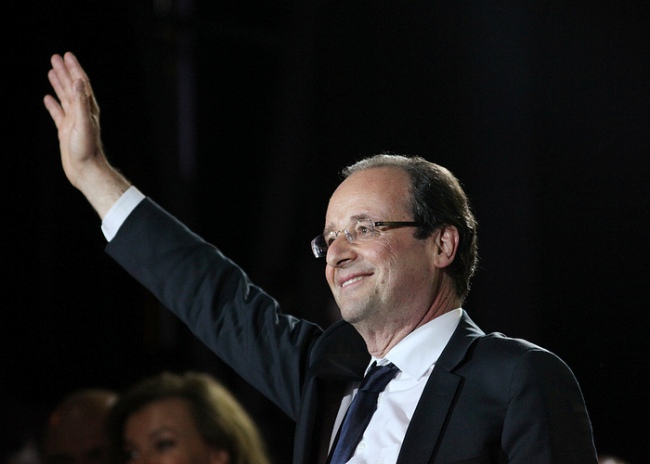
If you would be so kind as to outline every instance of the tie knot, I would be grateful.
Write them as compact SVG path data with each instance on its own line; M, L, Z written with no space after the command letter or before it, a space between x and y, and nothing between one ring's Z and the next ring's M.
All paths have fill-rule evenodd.
M364 378L360 386L360 390L378 393L383 391L388 383L393 379L399 370L394 364L390 363L384 366L379 366L375 363Z

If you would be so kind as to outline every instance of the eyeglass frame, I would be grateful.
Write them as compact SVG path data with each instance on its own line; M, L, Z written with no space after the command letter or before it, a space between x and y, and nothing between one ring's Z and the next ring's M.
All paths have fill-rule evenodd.
M374 238L376 232L375 227L381 227L397 228L406 227L420 227L422 224L418 222L410 221L375 221L368 219L358 219L355 224L364 221L368 221L371 226L371 232L370 239ZM325 239L325 233L321 233L312 239L311 244L311 248L313 253L316 258L321 258L325 257L330 246ZM330 231L326 233L329 234L333 233L335 239L343 232L344 235L349 243L356 243L356 238L346 229L336 231ZM324 252L321 251L322 247L315 243L322 237L326 247Z

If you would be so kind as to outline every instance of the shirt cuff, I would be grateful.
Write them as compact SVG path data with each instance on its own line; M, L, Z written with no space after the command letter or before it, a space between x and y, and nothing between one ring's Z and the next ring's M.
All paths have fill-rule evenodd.
M131 186L123 194L113 205L103 219L101 228L106 240L110 242L114 238L122 224L135 208L145 197L135 186Z

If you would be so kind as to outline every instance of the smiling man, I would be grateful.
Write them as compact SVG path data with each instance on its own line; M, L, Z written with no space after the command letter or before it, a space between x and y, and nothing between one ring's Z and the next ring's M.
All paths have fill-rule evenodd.
M423 217L419 222L412 217L411 180L408 170L420 169L423 175L428 171L444 174L451 180L451 175L440 167L417 158L408 159L392 156L379 156L359 163L347 170L348 178L337 188L330 200L326 221L328 226L322 237L326 255L326 277L343 318L354 326L364 339L371 354L381 359L402 339L417 328L461 305L461 298L455 293L452 275L445 269L453 263L460 241L458 229L453 224L425 225ZM462 195L470 223L467 228L473 233L462 243L473 248L472 273L476 259L473 218ZM367 243L358 232L354 240L350 240L350 235L338 233L337 227L345 227L344 231L353 231L361 227L367 239Z
M146 197L107 162L102 149L98 108L88 78L71 53L53 56L49 78L57 97L45 96L45 104L57 127L63 167L70 182L83 193L101 217L109 254L178 316L214 352L297 422L294 450L294 464L332 463L597 463L591 425L578 383L568 366L554 354L531 343L481 331L462 308L477 261L476 222L460 184L447 169L418 157L379 155L358 162L344 171L345 178L330 198L324 229L311 243L315 257L325 259L326 278L344 319L324 330L314 324L282 313L278 302L252 283L240 268Z

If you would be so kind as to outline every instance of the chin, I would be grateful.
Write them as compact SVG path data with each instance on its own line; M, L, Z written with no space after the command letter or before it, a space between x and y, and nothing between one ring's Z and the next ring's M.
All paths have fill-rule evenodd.
M341 315L342 319L349 323L353 324L359 322L363 319L364 314L366 313L365 308L345 306L339 305Z
M339 304L338 306L340 311L341 317L344 320L350 323L352 318L353 320L354 313L348 308Z

